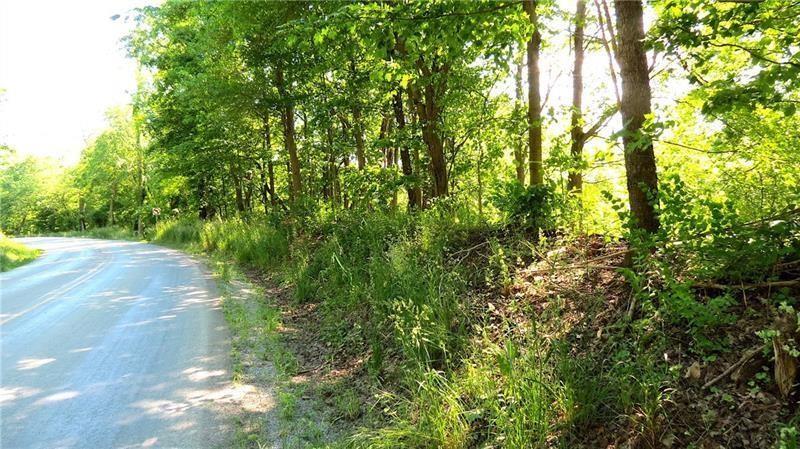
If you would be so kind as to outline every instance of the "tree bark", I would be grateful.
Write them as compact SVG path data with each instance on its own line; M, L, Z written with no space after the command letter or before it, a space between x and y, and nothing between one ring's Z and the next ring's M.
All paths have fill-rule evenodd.
M275 185L274 164L272 160L273 159L269 159L267 163L268 171L269 190L270 196L270 202L273 207L277 204L277 195L275 189Z
M112 186L110 199L109 210L109 215L110 225L113 226L115 225L115 219L114 204L116 200L117 192L117 186L115 182Z
M418 69L424 78L424 84L421 89L411 87L410 92L415 103L422 130L422 136L428 150L430 161L430 168L432 180L432 196L437 197L448 196L448 179L447 164L444 153L444 144L439 124L442 110L440 100L446 90L446 80L448 69L447 65L440 65L433 62L430 67L421 57L417 62Z
M541 107L540 80L539 59L541 43L541 36L538 26L537 0L524 0L524 6L534 30L527 44L528 78L528 127L529 161L530 185L543 185L542 140Z
M300 167L295 138L295 129L294 106L289 99L286 91L283 70L279 68L275 70L276 84L284 104L281 112L284 135L284 140L286 149L289 156L289 163L291 179L290 189L292 194L293 201L298 199L302 193L302 181Z
M523 135L518 135L515 131L514 136L514 151L516 174L517 179L520 184L524 185L526 172L525 165L524 139ZM516 65L515 78L515 116L519 117L524 106L522 82L523 63L521 58Z
M622 87L621 110L624 131L623 138L627 185L631 212L635 227L653 233L659 228L659 221L656 209L658 191L656 165L652 141L649 137L643 134L642 129L646 116L651 113L651 93L646 55L643 43L644 33L642 1L616 0L615 4L618 39L618 57Z
M85 231L87 227L86 225L85 212L85 204L86 206L85 200L83 196L79 196L79 215L80 229L81 231Z
M355 140L357 166L359 170L363 170L366 164L365 153L365 148L363 130L362 119L360 107L354 106L352 111L353 117L353 132Z
M448 192L448 185L446 164L443 141L438 132L437 122L439 118L440 111L436 101L436 95L432 86L426 85L422 96L418 91L414 95L417 108L417 113L422 126L422 136L423 140L426 145L430 159L430 169L432 181L432 197L446 196Z
M404 143L400 145L400 154L402 165L402 171L405 178L406 190L408 198L408 209L417 209L421 207L421 191L417 183L413 180L414 170L412 163L411 155L408 146ZM403 107L403 100L402 91L400 90L394 95L393 106L395 119L399 133L403 133L406 128L406 119ZM408 184L413 182L413 185Z
M573 91L571 121L571 154L573 165L568 177L568 190L578 192L582 190L583 179L580 167L582 160L584 145L584 137L582 123L582 106L583 84L582 78L584 55L584 28L586 4L584 0L577 0L576 4L575 25L573 40L574 48Z

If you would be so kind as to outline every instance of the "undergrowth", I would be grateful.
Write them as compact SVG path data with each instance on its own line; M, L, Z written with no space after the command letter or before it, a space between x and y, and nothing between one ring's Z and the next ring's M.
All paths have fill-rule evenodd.
M771 220L766 228L733 221L723 205L686 201L682 185L666 187L662 234L641 242L630 236L635 256L631 267L613 271L593 295L565 289L566 272L552 274L556 281L525 277L523 267L582 244L566 235L546 236L536 228L552 222L538 218L509 216L530 223L522 234L509 233L502 224L490 225L470 213L447 204L414 214L346 211L333 218L304 221L290 217L250 220L207 221L185 220L160 222L154 232L154 241L187 246L235 260L242 265L273 273L276 281L291 288L294 305L314 304L320 333L332 359L363 360L362 370L329 387L320 384L302 394L323 394L353 429L335 446L383 448L496 448L592 447L604 438L638 447L658 447L676 438L670 430L668 410L685 375L685 355L710 363L732 349L729 342L718 335L748 316L740 306L740 295L730 289L706 295L696 289L696 282L758 282L778 278L767 269L794 256L797 246L797 220ZM787 442L798 431L793 423L773 430L782 447L796 447ZM735 243L744 237L751 243L750 250L769 253L766 261L735 262L748 254L748 246ZM598 283L588 273L574 278L581 282ZM282 399L291 412L292 397ZM689 436L679 435L677 441L688 441Z

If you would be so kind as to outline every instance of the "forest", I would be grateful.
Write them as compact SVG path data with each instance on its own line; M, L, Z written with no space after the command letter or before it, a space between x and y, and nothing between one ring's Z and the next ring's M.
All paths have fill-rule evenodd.
M128 103L107 111L107 128L89 140L76 166L19 154L7 145L0 148L0 230L7 235L87 235L148 240L233 260L247 277L264 288L268 313L258 322L237 320L236 310L225 315L235 325L234 351L254 351L281 373L279 430L256 415L241 419L237 447L258 448L282 438L285 447L462 448L800 448L800 158L800 0L556 0L168 1L115 19L136 23L123 45L138 65L138 87ZM234 358L244 379L252 377L248 357Z

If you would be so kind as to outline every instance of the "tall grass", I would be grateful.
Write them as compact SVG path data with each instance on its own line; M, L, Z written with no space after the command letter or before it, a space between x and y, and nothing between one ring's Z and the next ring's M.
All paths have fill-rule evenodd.
M289 250L289 244L287 232L263 223L250 223L237 219L230 220L215 220L204 222L196 220L184 220L164 221L156 224L153 241L168 244L194 246L203 251L217 253L223 256L231 258L247 266L268 269L273 267L287 257Z
M506 256L496 240L489 245L493 254L486 263L486 273L477 274L452 261L452 255L466 245L474 246L473 236L486 230L484 223L461 211L436 208L413 215L384 212L344 212L334 220L323 220L299 226L267 222L178 220L158 223L153 240L214 253L272 273L293 286L296 302L314 302L320 312L322 337L335 352L365 358L371 382L385 392L378 397L367 427L352 434L345 446L377 448L484 447L523 448L570 447L573 432L627 416L637 416L636 428L645 435L653 428L664 399L662 392L663 372L658 372L642 348L625 342L610 346L612 352L577 359L566 340L555 340L532 329L522 338L493 341L480 317L476 315L471 281L490 277L504 286L510 281L510 274L494 265L504 265Z

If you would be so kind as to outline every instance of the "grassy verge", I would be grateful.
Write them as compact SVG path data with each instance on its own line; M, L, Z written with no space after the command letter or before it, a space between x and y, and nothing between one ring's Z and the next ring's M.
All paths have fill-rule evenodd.
M35 259L40 255L41 251L36 249L30 248L18 242L16 242L4 236L0 236L0 272L4 272L23 265L30 262Z

